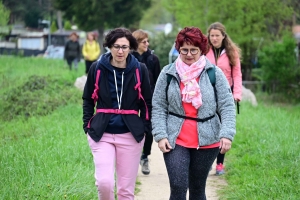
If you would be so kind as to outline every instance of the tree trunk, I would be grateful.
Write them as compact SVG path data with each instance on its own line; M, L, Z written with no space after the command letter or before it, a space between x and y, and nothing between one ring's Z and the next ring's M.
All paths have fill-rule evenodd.
M62 32L63 28L62 23L62 12L61 11L57 11L57 21L59 32Z
M105 52L105 50L103 46L104 40L104 27L99 27L98 30L99 35L98 36L98 40L100 47L101 52L100 55L104 54Z

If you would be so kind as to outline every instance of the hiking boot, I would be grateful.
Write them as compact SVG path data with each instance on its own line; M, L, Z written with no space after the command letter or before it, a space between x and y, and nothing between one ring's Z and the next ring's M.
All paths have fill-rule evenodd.
M141 171L144 175L149 175L150 174L149 163L148 159L142 159L141 161L140 159Z
M217 164L216 169L216 175L221 175L225 173L223 164L222 163L218 163L220 164Z

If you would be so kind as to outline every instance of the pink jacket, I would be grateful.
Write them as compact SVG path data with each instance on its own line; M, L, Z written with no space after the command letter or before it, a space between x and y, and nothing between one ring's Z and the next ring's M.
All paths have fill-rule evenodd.
M211 47L209 51L206 55L206 56L211 63L216 65L222 70L226 77L228 81L230 86L232 86L232 78L233 78L234 84L233 93L234 99L242 100L242 76L240 63L240 59L237 59L236 61L236 65L232 67L230 65L229 59L226 53L225 48L221 53L221 54L216 63L214 53ZM231 76L231 68L233 69L232 74Z

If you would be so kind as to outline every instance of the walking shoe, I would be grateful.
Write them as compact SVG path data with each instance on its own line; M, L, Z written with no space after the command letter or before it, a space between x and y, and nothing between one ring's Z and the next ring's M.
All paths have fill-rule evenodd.
M223 164L222 163L218 163L220 164L217 164L216 169L216 175L221 175L225 173Z
M141 171L144 175L149 175L150 174L149 163L148 159L142 159L141 161L140 159Z

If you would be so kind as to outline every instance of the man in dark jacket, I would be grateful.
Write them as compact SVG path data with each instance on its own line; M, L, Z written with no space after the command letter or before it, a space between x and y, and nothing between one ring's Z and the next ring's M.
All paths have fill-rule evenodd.
M136 39L138 43L138 49L132 53L137 59L138 61L143 63L147 65L148 70L150 83L152 92L153 93L155 86L157 80L160 73L160 65L159 60L157 56L153 54L153 51L152 51L148 48L149 44L148 34L145 31L141 30L137 30L132 33L132 34ZM141 157L141 161L140 162L142 169L141 169L143 174L147 175L150 173L148 155L152 154L151 153L151 147L153 142L153 138L152 134L147 134L146 137L143 149L143 153Z
M76 32L72 32L70 36L70 40L66 43L64 53L64 58L67 62L68 65L71 71L73 62L74 66L74 67L76 71L78 67L78 63L80 60L80 55L81 50L80 49L80 45L78 41L78 36Z

